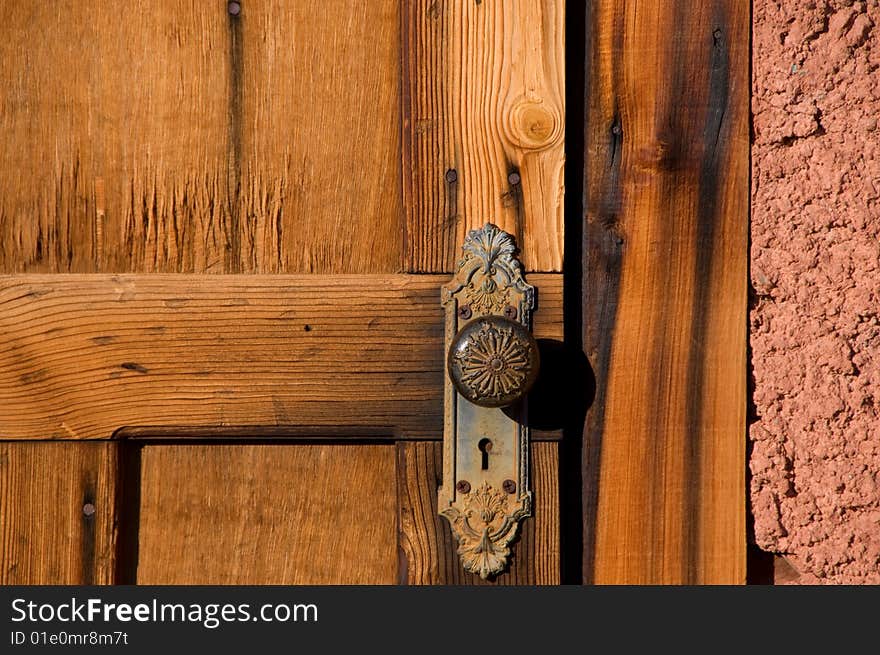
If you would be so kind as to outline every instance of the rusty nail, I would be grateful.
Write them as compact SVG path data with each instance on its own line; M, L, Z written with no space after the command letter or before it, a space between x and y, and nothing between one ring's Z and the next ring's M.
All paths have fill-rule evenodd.
M228 13L233 16L238 16L241 11L241 3L234 1L232 1L227 4Z
M90 503L87 503L83 505L82 511L85 516L89 517L93 516L96 512L96 508L94 504Z
M516 308L509 305L505 307L504 312L505 317L511 320L516 319L518 313Z
M509 494L513 494L516 490L516 484L512 479L507 479L502 482L502 487L505 492Z
M453 183L457 181L457 171L454 169L448 169L445 174L445 178L448 183Z
M468 319L472 316L472 312L471 308L467 305L463 305L459 307L458 312L459 317L463 319Z
M459 493L466 494L470 492L471 486L469 482L465 480L459 480L456 485L456 489Z
M521 180L520 174L516 172L513 172L508 175L508 182L512 185L516 185L520 184Z

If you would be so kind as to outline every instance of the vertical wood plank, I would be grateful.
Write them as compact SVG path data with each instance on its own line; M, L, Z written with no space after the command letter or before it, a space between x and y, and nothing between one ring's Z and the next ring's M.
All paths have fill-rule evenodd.
M503 585L550 585L560 583L560 547L558 446L557 442L537 442L532 444L532 480L534 499L533 516L521 525L519 538L514 542L510 568L494 580L482 580L479 576L464 572L457 551L457 545L446 520L437 514L437 492L442 476L442 444L429 442L403 442L398 445L398 484L400 520L400 547L404 558L401 583L408 584Z
M397 580L395 447L391 445L302 445L272 446L219 445L145 446L141 454L140 517L137 580L138 584L394 584Z
M584 338L599 390L586 427L585 481L598 480L597 495L586 494L585 578L600 583L742 583L745 578L745 502L744 479L746 304L748 196L749 5L735 0L693 3L599 0L588 9L585 141L585 197Z
M452 2L440 0L405 0L403 17L404 187L407 221L407 270L414 272L451 272L467 231L490 221L516 236L528 271L560 271L562 266L564 134L564 0L523 0L515 2Z
M360 273L401 271L404 230L401 190L400 0L373 0L369 2L312 0L251 0L243 4L238 23L241 53L232 63L235 98L240 108L240 198L242 266L244 272Z
M115 576L117 518L116 514L117 444L110 443L2 442L0 446L0 585L113 584Z

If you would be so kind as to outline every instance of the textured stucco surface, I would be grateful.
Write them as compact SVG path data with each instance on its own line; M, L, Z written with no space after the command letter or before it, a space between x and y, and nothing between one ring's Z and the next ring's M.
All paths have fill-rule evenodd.
M753 28L752 279L755 295L751 318L751 341L757 418L751 426L751 498L758 546L784 555L807 583L880 583L880 269L880 1L816 0L754 0Z

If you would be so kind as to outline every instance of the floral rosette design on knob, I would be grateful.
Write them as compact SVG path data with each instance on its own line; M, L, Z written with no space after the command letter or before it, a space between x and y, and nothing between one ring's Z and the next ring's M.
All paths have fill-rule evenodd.
M448 364L449 372L458 392L469 401L482 406L501 407L512 404L529 391L535 380L538 369L538 348L531 334L520 324L502 317L493 317L489 319L479 319L465 325L455 337L449 353Z

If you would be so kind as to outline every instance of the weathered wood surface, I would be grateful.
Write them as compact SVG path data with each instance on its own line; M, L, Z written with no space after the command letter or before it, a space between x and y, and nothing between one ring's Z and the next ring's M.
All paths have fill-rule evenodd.
M398 577L395 445L299 445L269 446L223 445L145 446L141 454L140 523L138 544L137 583L145 584L396 584Z
M466 230L492 220L520 238L529 270L561 271L563 226L564 60L563 0L470 3L421 0L356 2L249 0L236 18L228 14L225 2L180 3L175 0L132 0L121 13L116 2L99 0L84 7L73 0L44 3L14 0L3 5L8 18L0 48L0 123L5 128L0 170L17 172L0 180L0 272L57 272L376 273L452 271ZM457 182L446 180L449 169L457 170Z
M564 33L564 2L560 0L519 0L515 2L440 2L433 0L405 0L403 13L404 187L407 220L406 265L409 272L452 272L467 230L482 226L488 219L516 236L523 250L522 260L529 271L560 271L562 266L565 96Z
M587 64L585 138L584 342L597 378L597 397L589 413L585 436L585 579L601 583L739 583L745 580L745 476L746 340L749 174L749 4L738 0L698 2L597 0L587 8Z
M443 320L438 291L446 276L353 276L23 275L0 277L0 439L107 439L122 427L224 428L238 426L345 429L370 428L403 438L440 438L442 430ZM537 337L561 338L561 275L530 275L538 288L540 308L535 315Z
M249 0L238 17L229 16L225 1L130 0L121 12L119 2L59 0L51 3L11 0L4 2L5 21L0 46L0 121L4 136L0 168L0 272L309 272L324 273L397 272L403 270L400 110L400 10L398 0L351 2Z
M117 2L59 0L50 4L9 0L0 48L0 124L5 135L0 164L0 273L0 343L0 440L61 440L154 437L274 436L440 438L442 427L443 329L438 290L448 276L405 277L400 272L450 272L467 230L492 220L517 236L528 269L559 272L562 262L564 102L563 0L470 3L385 0L362 2L247 0L238 18L230 16L224 3L131 0L121 13ZM43 518L2 511L3 569L14 581L103 582L129 577L129 539L139 531L130 505L119 505L123 563L113 563L108 505L99 499L94 560L88 559L82 527L70 528L81 508L81 473L99 465L81 453L104 452L98 490L140 483L133 471L119 472L113 444L19 443L2 445L11 453L39 447L39 456L4 471L10 503L54 502L62 509ZM173 503L219 497L227 479L219 467L239 458L271 478L271 467L259 452L204 445L205 473L196 472L181 451L145 446L143 538L142 580L157 579L175 564L160 542L169 535L159 468L181 484ZM517 545L524 557L506 580L551 582L558 579L558 528L552 504ZM529 281L540 288L535 336L562 339L562 277L533 275ZM349 580L388 580L386 555L398 556L393 517L390 546L369 567L344 571ZM235 548L252 529L247 517L220 513L226 547ZM557 499L555 445L539 458L542 496ZM176 517L195 530L195 555L210 551L214 525L195 517ZM330 454L318 464L329 492L349 476ZM396 477L382 449L373 471L393 489ZM257 536L255 560L285 547ZM282 571L284 580L321 580L298 566ZM233 568L213 579L252 580L251 570ZM283 455L282 469L297 472L306 455ZM234 492L246 500L253 481L241 473ZM180 580L196 571L185 557ZM24 472L47 483L32 487Z
M551 585L560 583L559 444L551 442L532 443L531 481L534 500L533 516L522 521L520 535L513 545L510 568L494 579L485 581L475 574L466 573L461 566L456 543L447 520L437 515L437 491L442 475L442 451L439 443L408 442L398 444L398 475L400 515L400 546L403 556L401 564L401 582L407 584L504 585Z
M0 442L0 585L65 584L112 584L115 577L117 521L116 509L117 477L117 443L90 443Z

